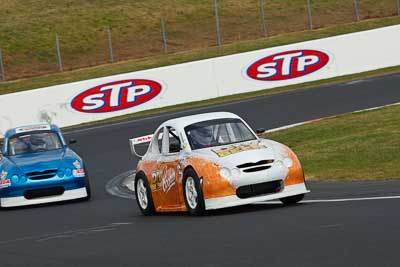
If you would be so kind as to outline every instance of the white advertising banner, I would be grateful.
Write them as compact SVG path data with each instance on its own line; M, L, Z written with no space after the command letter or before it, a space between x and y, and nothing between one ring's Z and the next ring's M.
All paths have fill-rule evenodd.
M45 122L53 123L62 127L100 120L146 110L235 94L267 89L367 71L393 66L400 65L400 25L316 40L204 60L94 79L3 95L0 96L0 132L4 133L8 128Z

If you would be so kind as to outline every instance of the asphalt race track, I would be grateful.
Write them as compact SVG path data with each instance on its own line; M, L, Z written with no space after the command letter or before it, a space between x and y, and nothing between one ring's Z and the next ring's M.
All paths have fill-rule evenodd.
M273 128L307 120L393 103L400 102L400 74L393 74L359 81L262 97L220 105L136 119L115 124L75 130L67 133L65 137L78 139L75 149L84 157L92 180L93 199L89 202L76 202L6 210L0 210L1 235L0 240L0 266L150 266L154 265L173 266L400 266L400 215L399 211L400 199L360 199L356 201L345 199L391 196L400 196L400 182L310 183L311 192L305 200L316 200L289 207L278 204L260 204L214 211L203 217L193 217L180 213L145 217L141 215L134 200L112 196L106 192L105 186L108 181L119 174L135 168L136 159L130 155L128 138L151 133L161 122L174 117L212 111L231 111L243 117L254 128ZM329 199L343 199L337 202L320 202Z

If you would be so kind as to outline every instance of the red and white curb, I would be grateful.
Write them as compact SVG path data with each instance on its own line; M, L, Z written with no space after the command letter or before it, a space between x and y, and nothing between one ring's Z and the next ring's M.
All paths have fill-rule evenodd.
M118 197L131 199L135 199L134 188L134 182L136 173L137 172L133 170L129 170L114 177L108 181L105 187L105 190L110 194Z

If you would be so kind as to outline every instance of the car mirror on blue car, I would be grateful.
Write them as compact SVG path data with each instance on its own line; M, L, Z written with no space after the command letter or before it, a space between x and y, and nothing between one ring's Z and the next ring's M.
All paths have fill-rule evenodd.
M75 139L70 139L69 142L70 146L72 144L76 144L77 142L77 140Z

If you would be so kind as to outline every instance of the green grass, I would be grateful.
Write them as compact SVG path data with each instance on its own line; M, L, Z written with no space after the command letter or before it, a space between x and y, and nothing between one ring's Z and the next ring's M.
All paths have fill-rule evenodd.
M105 27L112 27L113 39L115 59L119 61L163 54L159 24L161 17L165 18L169 53L179 52L205 48L215 45L215 21L213 7L213 0L137 0L133 1L115 0L4 0L0 2L0 46L5 57L6 76L10 79L39 75L58 71L55 53L55 33L59 34L65 69L70 70L107 63L108 55ZM228 44L262 38L262 31L259 4L259 0L219 0L219 11L223 44ZM305 0L264 0L267 27L269 36L308 30L308 25ZM353 12L353 1L349 0L311 0L314 28L321 28L347 24L355 21ZM388 17L396 15L396 0L359 0L360 16L361 20ZM233 50L225 48L220 51L216 49L206 52L205 57L220 54L236 52L251 46L247 43L233 46ZM260 47L274 45L274 41L261 40L252 46ZM295 34L286 40L277 41L277 44L299 40ZM317 34L307 33L304 38L319 38ZM333 28L331 34L340 34L343 30L339 28ZM374 27L387 25L388 20L384 20ZM131 68L121 68L120 71L131 71ZM198 57L203 57L202 52L196 52ZM398 21L388 23L397 25ZM184 53L181 59L186 61Z
M382 108L378 110L347 114L292 128L265 135L265 137L284 143L294 150L302 163L307 180L333 180L337 181L350 180L375 180L400 178L400 155L399 151L400 143L400 105Z
M254 50L304 41L317 39L331 36L376 28L386 26L400 24L400 17L389 17L391 18L375 19L361 22L338 26L334 26L316 30L290 33L251 41L238 42L220 47L211 47L164 55L154 56L141 59L132 60L98 66L60 73L6 82L0 83L0 94L3 94L37 88L64 83L128 72L152 68L203 59L219 56L227 55Z

